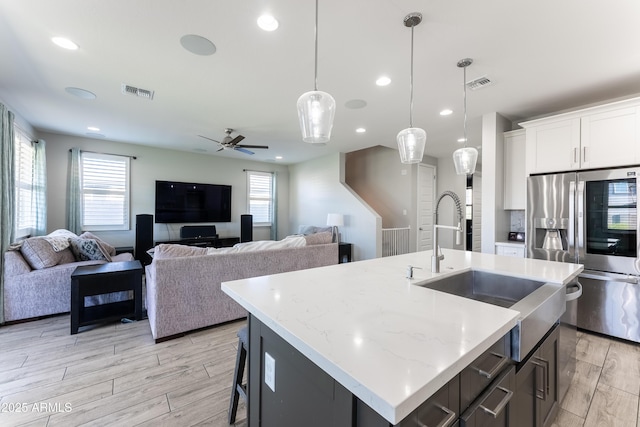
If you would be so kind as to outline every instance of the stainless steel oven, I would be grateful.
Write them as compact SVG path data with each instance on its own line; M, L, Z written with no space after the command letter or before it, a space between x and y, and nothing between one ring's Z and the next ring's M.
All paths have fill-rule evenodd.
M640 272L638 233L640 229L637 200L637 189L640 176L640 167L624 168L532 176L528 178L527 211L527 257L584 264L585 272L578 278L583 287L583 294L578 303L577 327L640 342L640 334L638 312L635 307L640 299L640 286L637 279Z

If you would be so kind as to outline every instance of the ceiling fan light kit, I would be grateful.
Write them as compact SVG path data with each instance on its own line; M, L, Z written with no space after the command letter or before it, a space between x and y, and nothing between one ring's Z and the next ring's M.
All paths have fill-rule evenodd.
M473 147L467 147L467 128L466 123L467 119L466 96L466 91L467 87L466 80L466 68L474 62L471 58L463 58L457 64L458 67L463 69L463 110L464 114L463 119L463 127L464 133L463 137L464 143L464 147L456 150L453 154L453 159L456 172L459 175L470 175L475 172L478 155L477 149Z
M405 26L411 28L411 60L410 83L410 119L409 128L400 131L397 136L397 140L401 163L406 164L418 163L422 161L427 137L426 133L423 129L413 127L413 53L414 27L422 22L422 14L415 12L406 16L403 21Z
M300 96L297 102L297 108L301 131L304 142L315 144L326 144L330 139L335 113L336 103L333 97L326 92L318 91L317 87L318 49L318 0L315 1L315 69L314 90L305 93Z

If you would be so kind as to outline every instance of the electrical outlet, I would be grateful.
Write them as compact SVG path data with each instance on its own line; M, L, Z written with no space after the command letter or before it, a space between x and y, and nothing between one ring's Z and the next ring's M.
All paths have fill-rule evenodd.
M407 214L407 210L405 209L403 209L402 214L406 216Z
M401 171L401 175L404 176L408 175L407 174L407 170L406 169L402 169Z
M270 354L265 352L264 354L265 370L265 376L264 380L266 385L275 393L275 360Z

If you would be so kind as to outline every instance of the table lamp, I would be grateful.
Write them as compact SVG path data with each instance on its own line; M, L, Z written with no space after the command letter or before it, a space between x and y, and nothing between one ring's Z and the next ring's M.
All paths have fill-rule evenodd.
M338 226L344 226L344 218L342 214L334 213L329 213L327 217L327 226L333 227L332 232L333 237L331 241L339 243L339 239Z

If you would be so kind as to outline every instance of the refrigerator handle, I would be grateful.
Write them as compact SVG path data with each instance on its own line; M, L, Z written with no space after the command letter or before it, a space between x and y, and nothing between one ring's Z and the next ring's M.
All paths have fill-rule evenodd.
M577 196L577 234L578 262L580 262L580 259L584 258L584 216L584 191L585 181L578 181Z
M570 256L575 257L575 217L575 203L576 185L576 181L569 181L569 219L568 242L568 249Z

